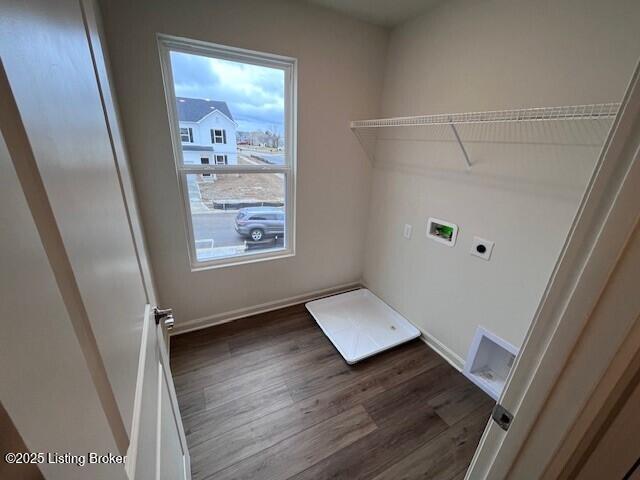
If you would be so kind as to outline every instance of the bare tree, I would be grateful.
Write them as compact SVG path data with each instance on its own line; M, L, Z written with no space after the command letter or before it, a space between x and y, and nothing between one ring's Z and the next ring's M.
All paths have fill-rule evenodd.
M271 145L273 148L277 149L279 148L280 138L279 129L277 125L272 125L270 138L271 140Z

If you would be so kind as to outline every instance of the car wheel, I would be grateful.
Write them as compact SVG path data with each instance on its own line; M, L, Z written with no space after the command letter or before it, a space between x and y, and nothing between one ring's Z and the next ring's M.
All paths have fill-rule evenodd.
M250 232L250 236L253 241L259 241L263 239L264 233L261 229L252 229Z

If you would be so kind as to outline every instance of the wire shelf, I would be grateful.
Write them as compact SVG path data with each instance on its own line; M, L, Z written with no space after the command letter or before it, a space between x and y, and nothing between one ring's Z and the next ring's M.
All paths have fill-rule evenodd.
M387 127L407 127L437 125L447 125L451 128L453 135L459 146L467 169L472 169L472 163L456 125L469 124L519 122L560 121L577 120L606 120L613 119L617 114L621 103L604 103L598 104L548 107L464 113L440 114L365 120L351 121L351 128L372 161L375 161L374 147L367 144L366 137L371 137L371 133L364 135L365 129L373 129Z
M600 104L565 106L548 107L493 111L427 115L351 121L351 129L414 126L470 124L508 122L530 122L541 121L610 119L615 117L620 107L620 103L606 103Z

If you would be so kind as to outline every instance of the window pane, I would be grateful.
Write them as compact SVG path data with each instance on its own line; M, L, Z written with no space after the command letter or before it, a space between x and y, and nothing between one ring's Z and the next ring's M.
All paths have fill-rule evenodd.
M223 165L237 165L241 159L253 164L285 164L285 117L284 112L285 72L281 69L172 51L170 55L174 84L184 164L200 164L199 159L206 154L218 154L228 156Z
M277 173L223 174L217 173L209 177L198 174L186 174L195 244L197 261L202 262L228 257L248 255L285 248L285 174Z
M191 133L189 128L180 128L181 141L184 143L190 143L191 141Z

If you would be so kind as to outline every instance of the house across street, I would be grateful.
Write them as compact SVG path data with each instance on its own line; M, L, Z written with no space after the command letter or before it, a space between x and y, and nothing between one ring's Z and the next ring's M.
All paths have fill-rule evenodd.
M237 165L237 144L236 135L237 125L230 111L226 102L205 99L177 97L177 104L180 133L183 155L183 163L188 164L210 164Z

